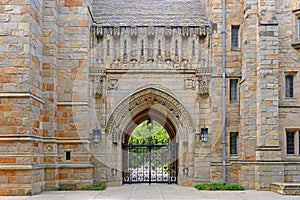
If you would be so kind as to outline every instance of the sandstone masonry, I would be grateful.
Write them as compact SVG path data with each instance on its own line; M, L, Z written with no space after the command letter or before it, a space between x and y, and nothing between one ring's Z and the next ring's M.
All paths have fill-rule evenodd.
M156 1L142 0L138 1L78 0L0 0L0 195L32 195L47 190L54 190L61 186L78 187L98 183L114 186L123 184L125 156L123 147L136 125L150 116L161 124L178 145L177 178L178 184L191 186L196 183L211 182L222 182L222 0L200 1ZM270 190L272 183L300 183L300 127L298 119L300 115L299 74L300 63L299 34L300 2L296 0L226 0L226 7L226 168L227 183L239 183L249 189ZM199 140L200 131L204 126L208 128L208 142ZM96 127L101 131L100 143L93 143L93 131ZM292 77L293 96L288 95L287 75ZM232 48L234 30L238 26L237 48ZM232 144L232 133L238 133L237 143ZM236 91L230 85L237 80ZM287 132L294 132L294 138L288 137ZM235 146L238 152L231 153ZM237 96L231 101L236 92Z

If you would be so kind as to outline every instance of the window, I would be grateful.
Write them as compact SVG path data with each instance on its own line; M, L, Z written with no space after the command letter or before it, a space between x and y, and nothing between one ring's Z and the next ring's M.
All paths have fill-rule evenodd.
M144 56L144 40L141 40L141 56Z
M65 154L66 154L65 157L66 160L71 160L71 152L70 151L66 151Z
M234 50L239 49L239 32L240 26L238 25L232 25L231 30L232 28L231 33L231 49Z
M230 103L237 103L238 101L238 79L230 79Z
M286 75L285 78L285 97L288 98L294 98L294 76L292 75Z
M192 43L192 56L195 56L195 40L193 40Z
M286 133L286 139L285 143L286 147L285 146L286 151L286 155L291 156L300 156L300 130L287 130Z
M297 20L298 30L297 28L298 32L298 39L300 39L300 17L298 17Z
M107 52L106 53L108 57L110 54L110 40L107 40L107 50L106 48Z
M294 14L293 27L294 25L293 32L293 40L292 45L294 48L299 50L300 48L300 10L299 8L297 9L292 11Z
M230 155L237 155L238 153L238 132L230 132Z
M178 40L176 40L175 43L175 56L178 56L179 52L178 51Z
M295 132L293 132L287 131L286 134L286 152L288 155L293 154L295 154Z
M127 55L127 42L128 41L124 40L124 49L123 56L126 57Z
M158 56L161 56L161 40L158 40Z

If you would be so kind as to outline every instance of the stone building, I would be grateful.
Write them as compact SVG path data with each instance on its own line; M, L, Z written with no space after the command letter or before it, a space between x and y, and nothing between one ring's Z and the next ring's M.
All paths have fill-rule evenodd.
M0 195L30 195L64 186L78 187L98 182L111 186L124 184L130 176L127 159L129 150L125 149L131 134L137 125L150 118L162 124L174 145L170 152L174 158L171 162L172 182L189 186L203 182L216 182L237 183L249 189L270 190L272 183L300 183L300 177L300 92L300 2L296 0L185 0L124 0L0 0ZM207 142L200 134L208 127Z

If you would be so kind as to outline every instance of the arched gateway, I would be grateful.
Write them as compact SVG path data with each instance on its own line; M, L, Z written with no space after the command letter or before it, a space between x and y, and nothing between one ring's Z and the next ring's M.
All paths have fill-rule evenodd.
M175 96L163 89L155 87L149 86L138 90L128 97L123 100L114 110L107 124L106 131L111 137L112 143L118 147L119 155L115 161L112 157L112 162L120 166L114 166L122 171L122 183L160 182L171 183L177 183L178 170L182 167L180 165L181 154L184 150L180 143L188 138L188 136L195 132L192 118L184 107ZM157 143L153 141L143 144L129 144L130 136L136 127L143 122L150 119L156 121L165 129L168 134L170 139L168 143Z

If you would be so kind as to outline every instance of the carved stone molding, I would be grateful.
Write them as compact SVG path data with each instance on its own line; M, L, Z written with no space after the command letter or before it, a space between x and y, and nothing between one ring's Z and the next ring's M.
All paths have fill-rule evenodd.
M120 36L121 32L121 28L119 27L114 27L113 32L115 37L116 36Z
M129 28L121 27L109 27L97 26L93 26L91 29L95 34L97 37L112 36L112 35L117 37L121 35L122 34L127 34L132 36L136 36L139 34L143 35L145 33L149 36L155 36L156 34L161 35L170 36L173 34L181 35L186 36L205 36L208 34L209 28L207 27L161 27L159 28L150 26L148 27L132 27L128 29Z
M130 32L131 36L137 36L138 34L138 28L136 27L131 27Z
M94 92L94 96L99 97L101 97L103 93L103 80L100 76L96 76L94 82L94 88L93 86Z
M153 109L158 110L173 122L178 131L182 127L190 134L195 131L193 120L188 112L180 102L173 96L168 93L156 88L149 87L140 90L125 99L115 108L108 121L106 127L106 132L112 135L112 143L118 142L122 139L123 129L131 122L132 118L136 116L143 111L147 109Z
M194 91L195 87L195 77L188 77L184 78L184 88L187 89L193 89Z
M119 88L117 87L118 79L116 78L110 78L108 81L108 90L116 90Z
M170 36L168 37L172 36L172 29L168 27L166 27L165 30L165 36Z
M202 95L209 94L209 88L211 76L207 75L200 75L198 80L199 86L199 95Z
M155 34L156 29L153 27L148 27L147 32L148 36L154 36Z
M90 67L89 70L90 75L95 75L104 76L106 74L106 70L104 68L100 67Z

